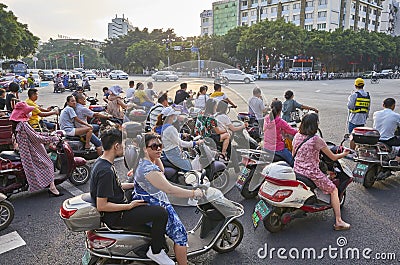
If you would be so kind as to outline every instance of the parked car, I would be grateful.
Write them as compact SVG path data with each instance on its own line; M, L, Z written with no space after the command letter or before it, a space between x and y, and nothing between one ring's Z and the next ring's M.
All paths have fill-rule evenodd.
M254 75L244 73L244 72L238 69L226 69L221 72L221 77L227 80L228 81L239 81L244 82L247 84L255 81Z
M85 70L87 71L84 71L84 75L85 75L87 76L89 80L96 80L97 76L96 74L89 70Z
M112 79L128 79L128 74L121 70L114 70L109 73L109 78Z
M152 77L154 81L176 81L180 78L176 74L170 71L159 71L153 74L152 73Z
M372 77L374 74L377 75L377 72L373 71L367 71L362 74L362 78L367 79L373 78Z
M392 78L393 74L393 70L391 69L386 69L382 70L379 74L378 72L378 77L382 79L383 78Z
M41 79L44 81L52 81L54 77L54 75L52 71L48 70L43 70L41 73Z

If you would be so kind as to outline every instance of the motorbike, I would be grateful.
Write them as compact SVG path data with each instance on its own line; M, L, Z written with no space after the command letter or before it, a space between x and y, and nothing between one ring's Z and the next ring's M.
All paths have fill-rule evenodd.
M237 116L238 120L243 121L241 122L246 122L248 123L248 127L246 129L249 134L257 143L261 142L261 138L259 125L257 120L255 116L252 114L243 112L239 112Z
M15 212L14 208L12 204L8 199L7 201L7 196L2 193L0 193L0 231L3 230L8 227L13 220L14 218Z
M91 86L89 82L89 80L86 76L83 80L82 85L83 89L86 90L90 91L91 90Z
M330 195L324 193L315 185L313 181L306 177L295 173L291 167L285 162L276 162L268 165L263 169L262 174L265 179L258 193L260 200L256 205L252 215L252 219L255 229L261 221L264 226L269 232L274 233L281 231L289 222L297 218L303 218L309 213L324 211L332 208L330 201ZM320 169L326 174L328 174L338 189L339 199L341 207L343 206L346 198L346 189L353 180L353 174L342 159L335 161L330 160L325 154L320 154L321 158ZM326 143L333 153L339 153L343 151L342 146L337 146L331 143Z
M78 81L77 83L76 79L69 79L68 82L68 89L72 92L76 90L78 86Z
M100 215L95 206L94 202L91 198L90 193L87 193L65 200L60 209L60 216L70 231L79 232L85 231L85 242L86 250L81 263L85 265L92 264L105 264L108 262L126 263L135 261L148 262L152 261L146 256L146 252L149 247L151 239L149 233L150 230L148 226L135 230L129 231L112 228L101 222ZM238 218L244 214L244 207L238 203L229 200L224 197L222 192L205 184L200 184L200 172L187 172L186 175L187 184L191 184L194 188L201 188L206 198L196 202L197 208L195 212L201 214L198 222L193 229L188 232L188 246L187 256L191 257L203 254L213 249L219 253L226 253L232 251L241 243L244 233L243 227ZM167 254L173 259L174 257L172 240L167 238Z
M243 149L236 150L240 153L242 158L241 163L243 167L236 181L235 185L238 189L243 197L247 199L251 199L256 197L261 186L264 180L263 176L261 173L264 167L272 162L284 161L284 159L278 155L274 154L274 152L270 152L261 150Z
M395 159L400 146L395 146L391 147L386 144L379 141L380 135L378 131L372 128L366 127L358 127L353 130L352 137L356 145L355 150L356 154L353 159L356 163L353 173L355 178L355 182L360 183L366 188L371 188L376 181L383 180L391 176L395 172L400 171L400 165Z
M60 177L54 180L55 184L58 185L68 179L75 185L81 185L86 183L90 177L90 168L86 164L86 160L78 157L74 157L72 150L68 143L61 136L56 144L50 145L50 157L54 163L56 168L60 170ZM1 166L0 171L0 192L8 196L12 195L12 194L28 190L28 184L20 156L16 151L4 151L0 153L0 162Z
M217 152L211 150L210 146L211 139L205 139L204 144L196 145L193 149L196 155L191 162L193 169L200 171L204 169L206 173L205 176L208 176L208 180L211 181L211 185L216 188L222 190L226 188L229 183L229 174L227 170L227 166L223 162L216 160ZM161 160L164 166L164 173L167 179L173 183L185 186L184 173L177 167L169 161L167 157L163 156L162 155ZM195 141L201 139L201 135L192 139Z
M54 83L54 86L53 93L61 93L65 92L65 88L63 84L61 83L63 82L57 82L59 83Z

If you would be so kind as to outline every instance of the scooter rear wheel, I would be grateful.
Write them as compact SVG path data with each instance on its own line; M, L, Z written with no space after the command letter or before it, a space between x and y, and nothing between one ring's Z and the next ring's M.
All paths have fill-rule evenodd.
M244 230L243 225L237 220L235 219L229 223L222 232L220 236L216 241L212 248L217 252L220 253L225 253L233 251L241 242L243 238L244 232Z
M90 169L88 165L84 165L76 168L75 169L72 173L69 179L71 183L75 185L76 186L85 184L89 179L90 177Z
M283 224L281 220L282 216L282 209L280 208L274 208L265 218L263 221L264 226L268 231L272 233L276 233L282 230L284 225Z
M368 169L368 170L365 175L363 182L363 186L366 188L371 188L373 185L375 181L375 177L376 177L378 171L378 167L376 166L371 167L373 168Z
M15 213L13 205L9 201L5 200L1 202L0 203L0 230L2 230L8 227L14 218L14 215Z

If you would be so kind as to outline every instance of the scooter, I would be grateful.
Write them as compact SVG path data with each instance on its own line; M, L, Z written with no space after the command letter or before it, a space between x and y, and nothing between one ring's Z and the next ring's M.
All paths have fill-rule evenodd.
M50 145L51 152L50 153L50 157L60 171L61 177L54 180L55 184L57 185L68 179L75 185L80 185L86 183L90 177L90 169L86 164L86 159L75 157L68 143L60 137L56 145ZM4 151L0 153L0 192L8 196L12 195L12 194L28 190L28 184L23 166L19 154L14 151Z
M8 199L7 201L7 196L2 193L0 193L0 231L8 227L14 218L15 212L14 208L12 204Z
M383 180L393 175L393 172L397 172L400 171L400 165L395 159L400 146L395 146L391 147L386 144L379 141L380 135L378 131L372 128L364 127L358 127L353 130L352 137L356 145L355 149L356 155L353 160L357 163L353 171L355 182L360 183L366 188L371 188L376 181Z
M54 85L53 93L61 93L65 92L65 88L63 84L61 83L63 82L55 82Z
M91 264L105 264L113 261L119 263L124 262L135 261L150 262L151 260L145 255L150 243L149 227L145 227L139 230L127 231L114 229L101 222L100 215L96 208L94 203L91 198L90 193L86 193L70 199L65 200L60 209L60 216L70 231L79 232L85 231L85 239L86 251L82 259L82 264L86 265ZM196 213L200 212L201 215L198 222L193 229L188 232L188 246L187 256L191 257L203 254L213 249L219 253L226 253L234 250L241 243L244 233L243 225L236 219L244 214L244 207L238 203L226 199L219 190L200 183L201 173L195 171L186 173L186 183L198 188L202 189L205 196L205 200L197 203ZM174 259L173 246L173 242L167 237L168 250L165 250L171 258Z
M305 217L309 213L324 211L332 208L330 202L330 195L322 192L309 178L295 173L291 167L285 162L277 162L266 166L262 173L265 179L258 193L260 200L256 205L252 217L252 222L256 228L261 221L269 232L274 233L281 231L289 222L297 218ZM321 160L320 167L323 172L330 175L330 177L338 189L340 205L343 206L346 198L346 188L353 180L353 176L351 171L342 159L335 161L330 160L325 154L321 154ZM329 143L327 144L333 153L339 153L344 149Z
M209 146L211 139L205 139L205 143L196 146L192 149L195 151L196 155L191 162L193 169L200 171L204 169L206 173L205 175L211 183L212 186L218 189L222 190L226 188L229 183L229 173L226 166L223 162L216 160L217 155L217 151L212 151ZM186 186L184 179L184 173L164 156L162 156L161 160L164 166L164 173L167 179L173 183L181 185ZM192 139L195 141L201 139L201 135Z
M243 121L241 122L246 122L248 123L248 127L246 129L249 134L257 143L261 142L261 138L259 124L256 118L253 114L243 112L239 112L237 116L238 120Z

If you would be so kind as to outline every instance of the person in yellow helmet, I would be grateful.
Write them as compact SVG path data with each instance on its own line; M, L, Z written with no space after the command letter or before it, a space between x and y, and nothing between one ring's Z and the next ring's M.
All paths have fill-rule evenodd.
M348 129L350 134L353 130L353 129L357 127L361 127L365 126L366 121L369 115L371 101L370 96L368 92L364 91L364 87L365 83L362 78L357 78L354 83L355 89L349 97L347 105L349 111L348 120Z

